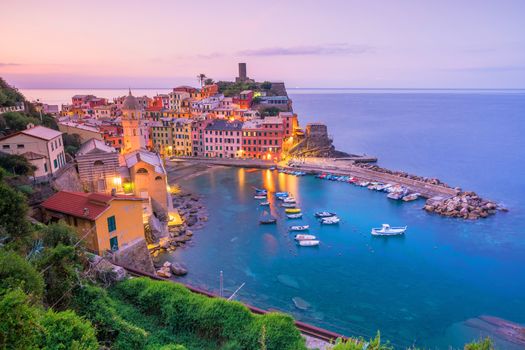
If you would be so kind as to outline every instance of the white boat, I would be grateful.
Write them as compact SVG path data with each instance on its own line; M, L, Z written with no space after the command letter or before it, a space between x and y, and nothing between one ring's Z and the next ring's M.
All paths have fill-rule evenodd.
M289 196L289 193L287 192L276 192L275 195L277 197L282 197L284 198Z
M315 215L316 217L321 218L326 218L336 216L336 213L330 212L322 211L320 212L316 212Z
M318 246L320 242L319 240L302 240L297 243L301 246Z
M293 238L297 241L314 240L316 240L316 236L307 234L298 234Z
M321 218L320 220L321 224L329 224L327 225L334 224L338 224L340 222L340 218L339 218L336 216L331 216L333 217Z
M254 199L265 199L268 197L265 195L256 195L255 194Z
M291 197L287 197L283 199L283 202L286 203L294 203L296 202L295 198Z
M402 200L406 202L416 200L419 198L420 194L421 193L413 193L408 195L407 195L402 198Z
M406 194L406 191L397 191L395 192L390 192L387 196L387 198L391 199L398 200L402 199Z
M281 204L281 207L288 208L295 208L296 206L296 204L294 203L285 203Z
M309 229L309 225L294 225L296 226L291 226L289 227L290 231L305 231Z
M382 224L382 228L372 228L371 233L372 235L379 236L389 236L400 235L404 234L407 229L407 226L401 227L392 227L391 228L389 224Z
M286 216L290 219L297 219L302 218L303 214L301 213L296 213L292 214L286 214Z
M270 204L270 202L268 201L262 201L264 202L260 202L260 206L269 206Z

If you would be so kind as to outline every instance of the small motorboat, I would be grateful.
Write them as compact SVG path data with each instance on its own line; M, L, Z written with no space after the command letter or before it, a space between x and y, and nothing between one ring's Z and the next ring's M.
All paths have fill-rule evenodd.
M277 197L288 197L289 195L289 193L287 192L276 192L275 195Z
M285 208L285 213L289 214L300 213L301 211L301 209L299 208L287 208L286 210Z
M261 218L259 221L260 224L275 224L277 220L275 218L271 217L267 218Z
M387 198L395 200L399 200L403 198L406 194L406 192L404 191L400 191L396 192L390 192L387 196Z
M337 216L331 216L333 217L321 218L320 220L321 224L325 224L328 225L333 224L337 224L341 221L340 220Z
M295 208L296 206L296 204L294 203L283 203L282 202L281 207L288 208Z
M321 243L320 242L319 240L302 240L297 243L301 246L317 246Z
M267 196L265 195L256 195L255 194L254 199L267 199Z
M325 211L320 211L322 212L317 212L315 213L315 217L322 218L326 218L336 216L336 213L329 212Z
M295 235L294 239L298 241L312 240L316 240L316 236L308 234L299 234Z
M406 202L411 201L417 200L419 198L420 194L421 193L414 193L407 195L402 198L402 200Z
M262 203L261 201L259 205L262 206L269 206L270 204L270 202L268 201L263 201Z
M372 235L377 236L389 236L400 235L404 234L407 229L407 226L401 227L392 227L391 228L389 224L382 224L382 228L372 228L371 233Z
M272 167L269 168L269 170L273 171L273 170L277 169L276 168L272 166Z
M309 225L293 225L295 226L290 226L289 229L291 231L304 231L309 230Z
M296 202L295 198L291 197L287 197L283 199L283 202L286 203L294 203Z
M298 213L294 214L287 214L286 216L290 219L297 219L302 218L303 214L301 213Z

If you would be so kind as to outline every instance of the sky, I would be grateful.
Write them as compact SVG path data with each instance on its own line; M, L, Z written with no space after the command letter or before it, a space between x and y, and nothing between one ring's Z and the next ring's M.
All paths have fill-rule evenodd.
M259 81L285 81L288 87L405 88L525 88L525 0L383 0L309 0L251 1L209 0L190 1L168 0L88 0L0 0L0 75L18 88L167 88L182 84L198 85L196 75L202 73L216 80L233 80L237 74L237 62L247 62L249 76Z

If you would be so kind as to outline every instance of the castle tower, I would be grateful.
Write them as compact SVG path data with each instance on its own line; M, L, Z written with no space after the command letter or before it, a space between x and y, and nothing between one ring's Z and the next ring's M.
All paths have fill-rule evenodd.
M142 113L142 109L136 98L132 95L130 90L128 95L125 99L122 106L122 123L124 138L123 153L128 153L137 150L146 148L146 138L144 134L145 131L143 126Z

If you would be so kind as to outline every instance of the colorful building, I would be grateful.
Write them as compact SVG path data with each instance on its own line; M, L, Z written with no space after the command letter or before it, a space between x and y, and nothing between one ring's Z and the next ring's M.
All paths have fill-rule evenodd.
M99 192L109 194L113 191L122 192L121 182L121 178L119 170L119 154L116 149L107 145L102 141L96 139L92 139L82 144L75 156L79 177L84 189L90 192Z
M143 199L122 195L108 195L96 193L68 192L62 191L57 193L42 203L46 223L63 220L77 231L78 236L85 244L88 250L96 254L101 255L108 251L116 251L131 243L144 239Z
M245 122L243 126L242 144L244 153L245 156L253 158L264 159L272 159L276 160L280 159L284 132L282 118L276 117L267 117L263 119L254 119Z
M172 124L173 136L173 142L172 140L173 153L174 155L185 156L192 156L192 121L189 119L179 118L174 120Z
M143 108L139 102L139 100L132 95L130 90L128 95L124 100L121 107L122 113L121 123L122 123L124 143L123 148L123 152L126 153L141 149L145 149L149 139L149 132L143 121Z
M206 157L227 158L237 158L242 156L242 122L236 121L231 122L221 119L217 119L208 124L205 128L204 139L204 151Z

